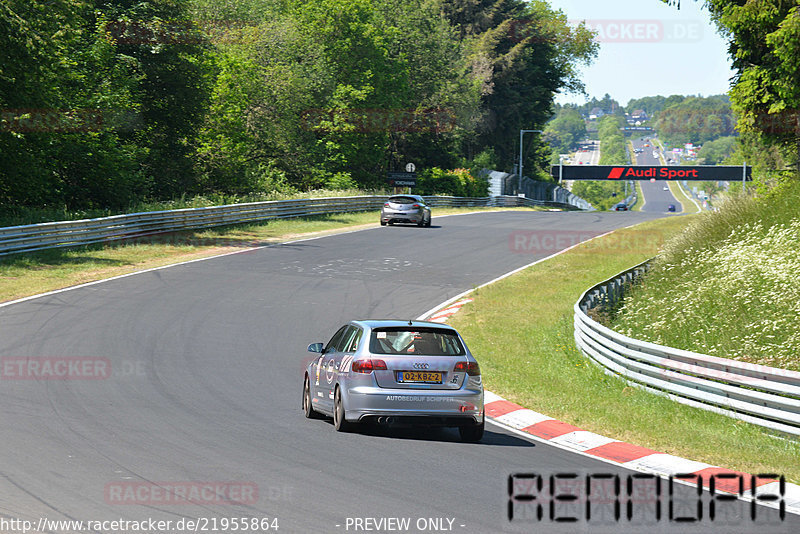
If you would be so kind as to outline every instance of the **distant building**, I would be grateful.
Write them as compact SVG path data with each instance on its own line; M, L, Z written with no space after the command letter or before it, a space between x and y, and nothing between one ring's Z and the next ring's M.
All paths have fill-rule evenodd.
M636 110L631 114L631 118L635 121L645 121L649 119L648 115L644 110L638 109L640 110Z
M589 118L591 120L595 120L602 117L606 114L601 108L597 107L595 107L590 111Z

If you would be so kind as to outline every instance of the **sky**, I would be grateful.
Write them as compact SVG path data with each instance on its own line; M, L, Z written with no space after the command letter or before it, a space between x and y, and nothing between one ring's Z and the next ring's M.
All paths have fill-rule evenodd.
M600 50L598 56L590 66L581 66L582 77L588 95L562 94L557 97L557 102L582 104L592 97L600 99L607 93L624 106L632 99L647 96L679 94L684 95L709 95L726 93L730 86L730 78L734 75L728 55L726 41L719 35L706 10L700 7L702 2L683 0L680 10L656 0L547 0L554 9L562 9L570 21L586 20L588 25L599 31Z

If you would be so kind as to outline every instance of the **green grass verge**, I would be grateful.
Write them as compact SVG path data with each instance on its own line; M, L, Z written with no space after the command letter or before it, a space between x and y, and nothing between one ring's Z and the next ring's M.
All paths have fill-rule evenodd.
M45 250L31 253L0 256L0 302L6 301L142 270L229 252L252 246L270 244L308 236L351 230L355 228L377 226L378 211L350 213L305 218L272 220L262 224L241 225L143 238L134 241L63 249ZM495 211L501 208L435 208L432 213L436 216L474 211ZM546 208L510 208L524 210L540 210Z
M800 322L797 315L800 298L800 209L796 200L800 197L800 182L785 187L783 192L768 198L733 197L722 205L719 212L703 212L680 238L667 243L644 281L633 288L616 314L614 324L618 331L637 338L682 349L800 372Z
M576 348L573 336L573 305L587 288L654 255L661 239L681 232L696 216L661 219L618 231L612 235L581 246L474 292L473 300L449 321L462 333L481 365L487 389L521 405L590 431L659 451L750 473L776 472L785 474L788 480L800 483L800 443L767 435L758 427L720 415L686 406L627 385L620 379L606 375Z
M637 200L634 204L631 209L633 211L642 211L642 207L644 206L645 202L642 189L639 181L634 181L634 183L636 188Z
M672 194L681 205L683 213L690 214L700 213L701 209L696 203L692 201L688 194L678 182L668 182L668 185Z

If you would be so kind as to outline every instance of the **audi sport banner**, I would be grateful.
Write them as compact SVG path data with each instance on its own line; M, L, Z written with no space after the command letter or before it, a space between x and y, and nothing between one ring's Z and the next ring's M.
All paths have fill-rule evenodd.
M744 166L606 166L576 165L564 166L552 165L551 174L554 179L573 180L677 180L720 181L742 181ZM747 166L745 176L747 181L751 181L751 167ZM559 168L563 169L563 177L559 176Z

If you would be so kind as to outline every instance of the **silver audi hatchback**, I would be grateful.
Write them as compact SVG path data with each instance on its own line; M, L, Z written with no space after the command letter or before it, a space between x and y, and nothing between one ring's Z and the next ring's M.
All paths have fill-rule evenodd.
M431 227L431 210L422 197L418 195L395 195L388 198L381 209L380 222L381 226L390 225L396 223L413 223L423 227Z
M365 320L351 322L341 327L327 343L311 343L307 350L317 354L305 370L302 407L307 418L323 414L332 417L337 431L348 431L359 423L369 422L387 425L406 424L417 426L443 426L458 427L462 441L477 442L484 436L484 394L479 365L456 330L446 325L422 321Z

